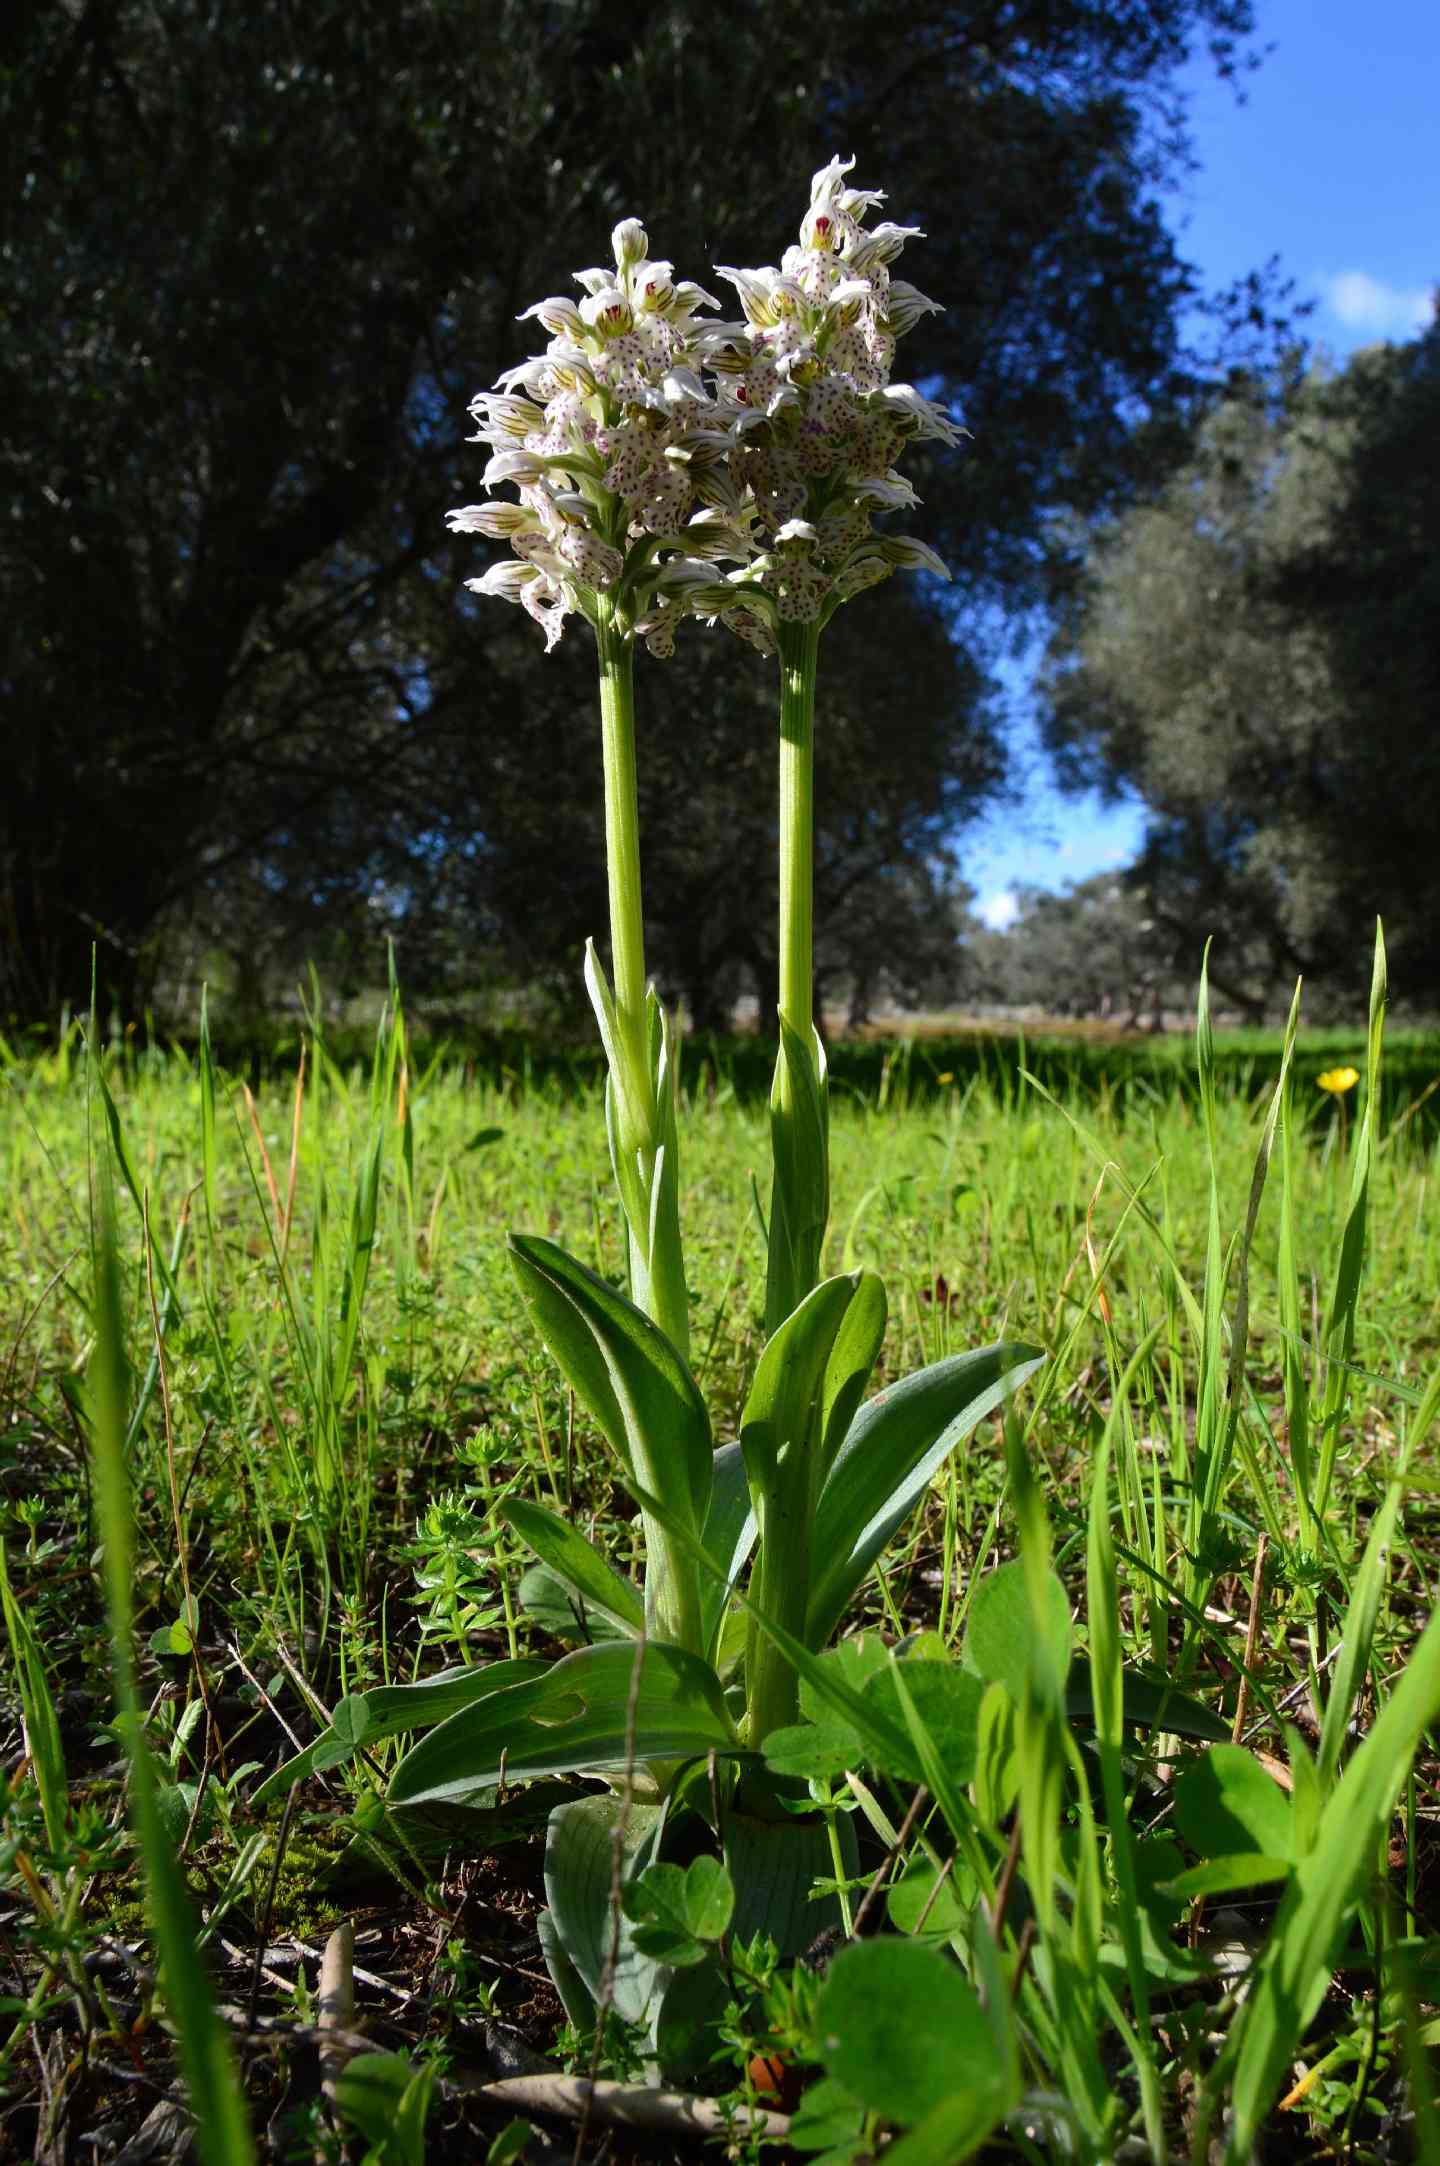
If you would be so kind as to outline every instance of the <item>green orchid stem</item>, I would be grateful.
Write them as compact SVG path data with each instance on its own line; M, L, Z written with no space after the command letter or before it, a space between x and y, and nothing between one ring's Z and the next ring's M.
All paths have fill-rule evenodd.
M648 1058L645 967L633 686L633 642L608 597L601 596L595 629L599 660L610 930L615 1003L624 1056L631 1070L630 1088L643 1095L635 1111L647 1116L652 1137L655 1124L654 1087Z
M795 1638L804 1642L810 1591L810 1516L803 1498L787 1493L795 1488L793 1479L785 1483L764 1516L758 1547L757 1570L751 1591L758 1608ZM747 1642L746 1743L757 1751L771 1732L799 1721L799 1679L786 1653L753 1625Z
M632 1295L683 1356L689 1357L689 1311L679 1219L673 1057L668 1025L646 980L633 686L633 639L628 621L609 595L600 595L594 620L599 662L614 1020L606 1041L611 1060L610 1129L615 1176L627 1222Z
M828 1116L824 1059L813 1018L814 780L813 727L819 624L783 623L778 631L781 684L779 775L780 881L780 932L778 1014L781 1043L771 1101L773 1172L766 1293L766 1328L772 1334L817 1284L828 1215Z
M813 1022L814 715L819 627L814 623L781 625L778 637L781 677L779 784L780 815L780 914L779 1015L800 1037L808 1038Z

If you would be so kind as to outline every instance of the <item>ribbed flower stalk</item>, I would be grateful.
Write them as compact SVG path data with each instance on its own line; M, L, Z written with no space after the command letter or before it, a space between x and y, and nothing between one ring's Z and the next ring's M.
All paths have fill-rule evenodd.
M783 625L779 633L781 684L779 773L780 831L780 918L779 1013L791 1028L803 1036L813 1020L813 829L814 703L820 626L813 622Z
M782 622L777 629L781 685L779 764L780 905L778 1014L780 1045L771 1097L772 1177L766 1300L767 1335L773 1335L817 1284L829 1210L828 1097L825 1055L813 1017L814 707L820 625L813 620ZM819 1467L815 1436L795 1444L762 1511L753 1594L763 1612L803 1641L812 1572L811 1542ZM747 1648L747 1734L755 1747L773 1730L798 1720L798 1678L789 1660L768 1637L752 1628Z
M596 639L599 665L605 808L606 845L613 986L622 1042L639 1078L644 1071L646 987L635 744L633 645L607 596L597 599ZM643 1107L645 1129L653 1128L653 1101Z
M828 1137L828 1089L824 1051L813 1018L814 709L819 623L783 621L777 629L781 679L779 770L780 887L779 1052L771 1099L773 1173L766 1294L767 1332L773 1332L816 1285L829 1210Z
M689 1318L679 1219L673 1055L668 1021L646 979L633 690L633 637L630 627L609 595L595 598L595 627L599 664L607 864L613 988L607 987L593 955L587 958L587 976L608 1058L607 1115L613 1166L627 1221L632 1296L684 1356L688 1354Z

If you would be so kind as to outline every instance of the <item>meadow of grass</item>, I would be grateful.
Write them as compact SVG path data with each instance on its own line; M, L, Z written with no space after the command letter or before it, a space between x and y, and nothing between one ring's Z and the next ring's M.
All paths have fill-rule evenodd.
M4 1830L0 1859L0 2140L18 2158L112 2157L146 2123L161 2158L177 2150L166 2025L190 1994L141 1895L99 1555L107 1508L96 1465L95 1353L108 1345L95 1172L115 1189L116 1424L135 1515L130 1597L157 1816L182 1867L229 2042L261 2156L388 2159L699 2156L698 2134L582 2127L581 2143L492 2086L538 2055L624 2080L645 2056L616 2026L590 2041L570 2033L535 1940L549 1784L501 1790L483 1809L387 1813L383 1793L403 1741L382 1736L258 1810L252 1794L351 1694L555 1646L517 1596L528 1560L494 1506L519 1495L554 1507L635 1576L639 1523L606 1451L533 1338L502 1248L507 1226L552 1236L616 1281L626 1254L596 1099L568 1075L413 1054L387 1025L373 1062L340 1062L309 1034L302 1068L242 1084L213 1062L155 1048L86 1060L77 1035L5 1067L0 1109L0 1516L8 1578ZM1049 1561L1068 1593L1078 1669L1020 1680L1021 1735L998 1731L956 1784L920 1722L914 1776L864 1756L815 1781L814 1806L833 1830L844 1934L888 1921L903 1945L970 1950L982 1915L1017 2101L988 2140L996 2157L1124 2156L1440 2157L1428 2052L1440 1981L1433 1647L1396 1688L1432 1603L1438 1491L1428 1437L1440 1334L1440 1267L1426 1126L1389 1105L1371 1137L1297 1066L1288 1122L1241 1072L1207 1100L1170 1047L1120 1095L1082 1077L1052 1099L1007 1064L857 1071L834 1095L831 1269L873 1263L891 1290L883 1378L1003 1337L1049 1351L1010 1428L984 1427L948 1465L845 1628L987 1669L974 1606L1005 1563L1017 1645L1032 1633ZM731 2156L793 2151L859 2161L910 2119L836 2027L834 1938L807 1969L727 1946L734 1995L689 2080L730 2109ZM721 1439L733 1435L763 1341L765 1109L732 1065L691 1066L681 1131L694 1364ZM317 1970L328 1936L353 1922L357 2020L387 2053L388 2093L327 2072ZM922 2147L919 2107L895 2166L970 2155L960 2124ZM1167 1681L1209 1716L1200 1738L1166 1723ZM1151 1718L1108 1707L1122 1661ZM1256 1159L1274 1142L1268 1185L1250 1213Z

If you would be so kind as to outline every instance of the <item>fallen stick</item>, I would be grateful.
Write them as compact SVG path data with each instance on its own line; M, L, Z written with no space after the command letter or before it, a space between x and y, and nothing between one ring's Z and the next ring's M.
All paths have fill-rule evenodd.
M781 2141L789 2137L790 2117L759 2107L740 2106L728 2112L712 2101L680 2092L570 2076L560 2072L524 2074L495 2079L464 2067L453 2067L440 2079L441 2094L464 2097L501 2107L577 2120L588 2114L591 2121L666 2135L690 2134L702 2139L737 2131ZM352 2055L377 2050L374 2041L353 2028L353 1928L347 1921L329 1937L322 1962L317 2025L311 2029L275 2022L247 2035L258 2038L280 2032L289 2037L312 2037L320 2048L325 2094L332 2097L335 2078Z
M722 2135L734 2130L780 2140L789 2136L790 2117L757 2107L726 2111L712 2101L677 2092L558 2074L525 2075L479 2082L454 2069L443 2079L445 2088L498 2105L574 2119L586 2114L594 2121L669 2135L689 2133L701 2138Z
M318 2027L324 2038L320 2052L323 2094L333 2102L336 2082L349 2056L346 2048L327 2034L352 2032L354 2025L354 1980L353 1971L354 1927L348 1919L331 1933L324 1949L320 1970L317 2003Z

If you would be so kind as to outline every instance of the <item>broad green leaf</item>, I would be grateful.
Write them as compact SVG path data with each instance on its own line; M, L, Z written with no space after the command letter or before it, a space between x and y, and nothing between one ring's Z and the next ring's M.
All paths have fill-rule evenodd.
M818 1720L782 1726L770 1732L762 1745L766 1764L774 1774L793 1779L827 1781L871 1761L857 1730L840 1716L829 1712Z
M814 1288L771 1336L759 1361L741 1419L740 1440L751 1494L758 1504L774 1495L781 1465L790 1453L818 1447L827 1364L846 1313L856 1296L859 1274L831 1278Z
M551 1927L565 1961L595 2004L608 1977L612 2006L625 2022L642 2024L668 1971L636 1947L627 1919L614 1915L613 1892L617 1861L623 1886L646 1862L662 1822L663 1807L607 1795L581 1798L552 1812L547 1828L544 1875Z
M356 1815L357 1829L364 1820L363 1832L369 1847L392 1838L403 1853L438 1865L449 1851L462 1845L472 1855L487 1855L505 1845L527 1841L543 1829L551 1810L577 1796L576 1784L565 1776L501 1788L498 1783L483 1784L443 1802L389 1808L372 1793ZM327 1874L339 1884L342 1859Z
M810 1292L818 1280L829 1207L828 1127L829 1123L827 1066L824 1045L812 1024L807 1040L780 1018L780 1042L770 1104L773 1179L768 1235L766 1329L772 1337Z
M587 1644L633 1638L632 1634L615 1623L608 1615L589 1605L569 1584L547 1566L536 1563L523 1574L517 1590L517 1600L522 1613L548 1635L566 1643Z
M872 2111L905 2128L921 2122L949 2102L974 2101L991 2126L1008 2104L1008 2077L977 1994L954 1964L935 1950L911 1941L884 1938L850 1944L835 1958L818 1999L817 2018L820 2050L827 2072Z
M728 1608L730 1589L739 1577L753 1547L756 1531L741 1447L737 1441L720 1447L714 1454L710 1501L702 1538L706 1550L721 1569L724 1579L706 1575L701 1591L702 1644L713 1665L719 1667L717 1638Z
M644 1606L641 1596L575 1528L555 1513L530 1500L511 1495L498 1506L499 1516L520 1535L543 1563L581 1596L586 1605L600 1611L624 1631L638 1634L644 1627Z
M828 1471L853 1423L882 1346L887 1321L888 1305L884 1284L876 1272L866 1269L856 1274L855 1295L846 1310L829 1357L824 1382L822 1428L822 1464Z
M672 1760L739 1749L716 1675L700 1659L666 1643L629 1642L579 1649L539 1677L494 1694L449 1719L414 1745L395 1771L388 1796L397 1805L453 1796L500 1777L503 1765L508 1779L622 1767L632 1761Z
M852 1635L815 1657L816 1675L840 1680L857 1692L863 1693L870 1681L885 1669L891 1658L890 1651L877 1631L869 1631ZM833 1709L833 1702L812 1678L801 1683L800 1702L801 1710L817 1720Z
M652 1862L625 1887L621 1906L631 1925L635 1945L645 1954L680 1968L704 1962L709 1949L727 1931L734 1909L735 1891L725 1865L717 1858L701 1854L686 1867L665 1861Z
M544 1675L549 1666L539 1657L514 1659L478 1668L456 1668L410 1686L377 1687L366 1693L348 1696L336 1705L330 1728L308 1747L270 1775L251 1797L251 1807L261 1807L302 1779L345 1763L363 1748L395 1735L439 1724L482 1698Z
M892 1660L885 1669L870 1679L861 1694L867 1705L906 1726L913 1720L921 1723L952 1784L967 1785L974 1776L977 1758L979 1717L983 1688L979 1680L954 1661ZM929 1779L913 1737L908 1761L882 1770L898 1780L920 1782Z
M773 1333L761 1358L742 1417L740 1440L758 1527L758 1549L749 1588L767 1612L791 1630L803 1631L812 1576L815 1503L821 1486L822 1398L827 1363L844 1314L854 1297L859 1277L837 1277L813 1289ZM746 1661L746 1687L752 1734L758 1739L793 1719L797 1705L794 1669L772 1645L757 1641L752 1630Z
M820 1818L801 1817L767 1819L732 1808L724 1817L724 1851L736 1899L732 1927L736 1939L747 1940L763 1931L776 1945L784 1960L802 1956L821 1934L842 1924L838 1901L833 1895L815 1896L815 1881L833 1876L835 1868L828 1831ZM854 1834L848 1817L840 1815L836 1827L846 1872L857 1871Z
M1009 2107L999 2089L981 2088L949 2099L932 2109L924 2119L885 2151L886 2166L956 2166L979 2150Z
M334 2094L336 2108L358 2131L371 2148L368 2157L378 2166L424 2166L425 2150L424 2131L438 2070L433 2062L417 2069L399 2053L365 2052L352 2059L336 2079Z
M1006 1818L1018 1793L1020 1777L1016 1741L1018 1714L1016 1703L1004 1685L997 1683L987 1686L981 1698L978 1725L975 1778L976 1807L982 1821L994 1826Z
M1250 1752L1229 1744L1215 1747L1185 1768L1173 1785L1174 1820L1183 1839L1203 1859L1218 1859L1248 1853L1294 1862L1294 1834L1290 1802L1283 1789Z
M578 2033L592 2028L596 2018L596 2002L576 1965L571 1961L552 1911L547 1907L539 1912L536 1921L537 1936L545 1965L569 2021Z
M1071 1636L1069 1604L1062 1584L1051 1574L1045 1574L1046 1647L1038 1648L1024 1565L1019 1560L1004 1564L981 1579L973 1594L968 1615L965 1648L967 1659L986 1682L1001 1682L1010 1693L1018 1710L1024 1706L1027 1683L1043 1651L1062 1678L1068 1664Z
M796 1778L826 1780L863 1765L876 1765L874 1739L867 1743L860 1728L817 1691L813 1682L805 1679L800 1686L800 1707L808 1720L772 1731L763 1743L766 1762L775 1773ZM870 1681L889 1663L889 1652L877 1633L853 1636L814 1658L819 1672L863 1696ZM904 1734L903 1721L897 1721L891 1733L897 1751Z
M1149 1982L1178 1985L1215 1974L1211 1956L1183 1947L1176 1937L1185 1908L1185 1902L1173 1890L1186 1865L1179 1845L1167 1836L1153 1836L1134 1842L1132 1852L1141 1957ZM1127 1964L1129 1953L1115 1949L1117 1963L1124 1953Z
M1121 1715L1124 1725L1162 1729L1204 1742L1229 1742L1232 1725L1196 1699L1131 1668L1124 1670L1121 1681ZM1089 1659L1082 1653L1073 1661L1066 1685L1066 1709L1074 1721L1090 1723L1095 1718Z
M636 1305L554 1243L539 1237L511 1235L507 1246L523 1296L550 1351L604 1433L627 1471L697 1532L705 1522L712 1477L712 1450L708 1412L687 1366L665 1336Z
M975 1879L963 1861L956 1857L945 1872L926 1858L915 1858L888 1891L887 1906L891 1922L901 1934L942 1943L967 1931L976 1896Z
M825 2076L806 2090L791 2121L788 2141L793 2148L807 2152L826 2152L820 2166L840 2166L870 2155L868 2145L863 2142L864 2108L839 2082Z
M1216 1855L1177 1876L1169 1885L1168 1893L1185 1899L1239 1891L1287 1879L1293 1868L1293 1859L1248 1852Z
M831 1468L817 1509L813 1546L817 1574L810 1598L805 1638L812 1647L825 1644L854 1592L949 1453L1044 1361L1044 1355L1021 1345L1001 1344L938 1362L881 1391L859 1410Z
M737 1588L734 1599L756 1627L786 1658L800 1680L802 1697L808 1684L820 1702L839 1711L853 1725L872 1753L905 1753L909 1748L909 1734L880 1708L871 1705L842 1678L824 1667L819 1658L745 1592ZM719 1570L695 1538L671 1518L667 1525L675 1540L706 1571L718 1575ZM663 1524L667 1523L665 1508L656 1499L636 1490L637 1502Z
M652 2022L657 2061L668 2083L693 2081L713 2070L720 2028L734 1999L734 1989L713 1949L702 1962L678 1969L663 1990Z

